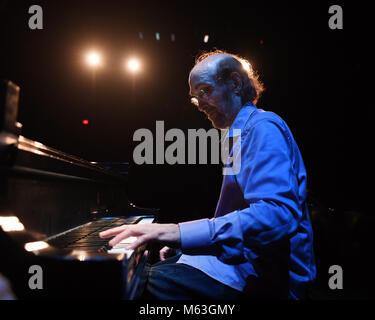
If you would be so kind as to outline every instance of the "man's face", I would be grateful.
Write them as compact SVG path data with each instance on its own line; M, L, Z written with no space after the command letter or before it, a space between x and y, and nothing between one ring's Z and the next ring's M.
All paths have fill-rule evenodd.
M194 68L189 77L190 95L194 98L196 98L197 106L199 111L204 112L215 128L222 129L229 128L235 116L235 112L232 99L232 93L227 83L215 82L214 75L211 68Z

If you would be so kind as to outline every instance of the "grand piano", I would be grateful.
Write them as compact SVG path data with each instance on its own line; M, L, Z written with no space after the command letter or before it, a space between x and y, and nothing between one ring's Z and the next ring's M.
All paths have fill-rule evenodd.
M150 253L149 246L142 246L134 251L125 250L125 244L135 240L128 238L114 248L108 247L108 239L99 239L98 232L123 224L150 223L157 221L158 209L137 207L128 200L126 168L121 163L122 173L117 172L110 164L93 163L54 149L21 136L22 125L17 120L20 87L9 81L3 81L1 85L0 98L0 267L0 273L8 279L17 298L24 299L136 299L142 289L144 268Z

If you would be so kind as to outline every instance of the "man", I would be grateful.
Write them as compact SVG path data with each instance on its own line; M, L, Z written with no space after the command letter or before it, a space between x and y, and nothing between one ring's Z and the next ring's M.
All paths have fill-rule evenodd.
M224 176L222 187L214 218L175 224L150 224L123 226L102 232L100 236L105 238L115 236L108 244L113 245L130 236L138 237L129 249L151 241L156 241L166 245L160 252L162 260L175 248L181 248L182 254L162 261L150 267L144 297L160 299L184 299L201 298L224 299L249 298L281 298L300 299L305 297L307 286L314 280L316 271L313 249L313 235L306 202L306 173L301 155L289 129L283 120L275 114L258 109L255 105L263 88L247 61L237 56L217 50L200 56L189 76L190 93L199 110L205 113L215 128L229 129L226 138L232 141L232 147L240 140L240 170L238 174Z

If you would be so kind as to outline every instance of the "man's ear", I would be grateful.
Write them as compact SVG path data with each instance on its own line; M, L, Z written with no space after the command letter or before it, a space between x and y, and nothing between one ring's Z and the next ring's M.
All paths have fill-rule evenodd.
M233 83L233 91L238 95L241 90L243 85L241 77L239 73L235 71L234 70L231 74L231 78Z

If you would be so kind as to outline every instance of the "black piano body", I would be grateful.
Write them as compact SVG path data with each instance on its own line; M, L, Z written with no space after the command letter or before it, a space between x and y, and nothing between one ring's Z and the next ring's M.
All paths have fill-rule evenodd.
M118 174L106 167L96 164L48 147L38 142L30 140L20 135L21 126L17 121L17 114L19 87L7 81L2 83L0 110L0 219L13 223L9 230L0 229L0 272L9 280L17 298L26 299L134 299L142 286L142 276L143 268L147 260L148 249L144 245L130 254L126 252L108 253L107 240L98 238L98 232L123 223L137 223L147 220L157 220L158 210L140 208L129 202L127 195L127 182L126 173ZM32 284L36 268L42 271L42 282L36 287ZM29 244L43 244L47 247L27 249Z

